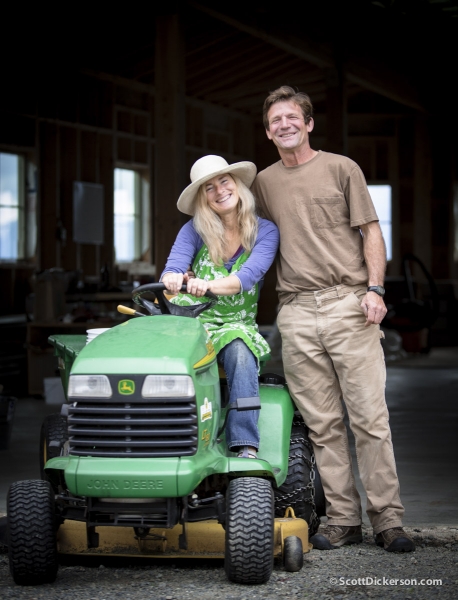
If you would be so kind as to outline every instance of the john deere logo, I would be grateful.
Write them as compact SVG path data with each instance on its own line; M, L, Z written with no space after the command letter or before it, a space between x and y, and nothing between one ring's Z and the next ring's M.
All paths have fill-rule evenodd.
M135 385L134 381L125 379L127 380L120 380L118 383L118 392L123 395L130 395L134 393L135 391Z

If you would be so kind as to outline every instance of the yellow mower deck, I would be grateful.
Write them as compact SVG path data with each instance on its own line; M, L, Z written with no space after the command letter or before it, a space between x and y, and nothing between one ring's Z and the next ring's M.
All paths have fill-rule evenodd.
M225 533L223 527L214 520L210 520L197 523L187 523L187 530L188 550L179 549L179 536L183 530L180 524L171 529L151 529L150 536L160 536L160 539L136 539L133 528L123 527L96 527L99 535L99 547L95 549L87 549L86 528L85 523L74 521L65 521L58 531L57 540L59 553L73 555L98 556L102 555L136 557L159 558L212 558L219 559L224 558L225 540ZM309 552L312 547L308 540L308 526L305 520L294 517L293 511L288 509L285 517L275 519L274 528L274 556L282 556L284 541L288 536L296 536L301 539L304 553Z

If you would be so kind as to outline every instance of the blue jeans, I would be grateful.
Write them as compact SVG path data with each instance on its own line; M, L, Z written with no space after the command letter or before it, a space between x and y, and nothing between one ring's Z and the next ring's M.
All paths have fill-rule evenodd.
M256 358L241 338L237 338L224 347L218 354L218 361L223 367L226 374L229 390L229 403L233 403L239 398L254 397L259 396L258 375L258 367ZM258 427L259 411L244 411L230 410L226 428L226 440L229 450L236 451L239 446L251 446L258 449L260 438Z

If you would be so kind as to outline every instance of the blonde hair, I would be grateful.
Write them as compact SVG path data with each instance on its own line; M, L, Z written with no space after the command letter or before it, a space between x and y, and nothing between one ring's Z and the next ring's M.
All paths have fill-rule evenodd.
M220 216L211 209L207 201L205 183L199 187L196 197L194 220L194 227L203 240L209 251L211 260L218 266L223 265L223 258L228 259L225 229ZM255 203L254 196L245 184L237 176L230 174L236 185L239 198L238 205L238 228L241 240L241 244L246 252L251 252L258 233L258 222L255 211Z

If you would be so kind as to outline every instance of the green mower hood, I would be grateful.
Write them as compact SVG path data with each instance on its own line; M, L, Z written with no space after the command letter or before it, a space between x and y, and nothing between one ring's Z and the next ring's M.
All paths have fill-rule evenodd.
M196 369L207 366L214 361L216 357L211 344L207 344L207 334L199 320L168 315L166 316L155 316L132 319L114 327L96 337L81 350L72 367L72 374L116 374L120 373L141 374L151 373L170 374L190 374Z

